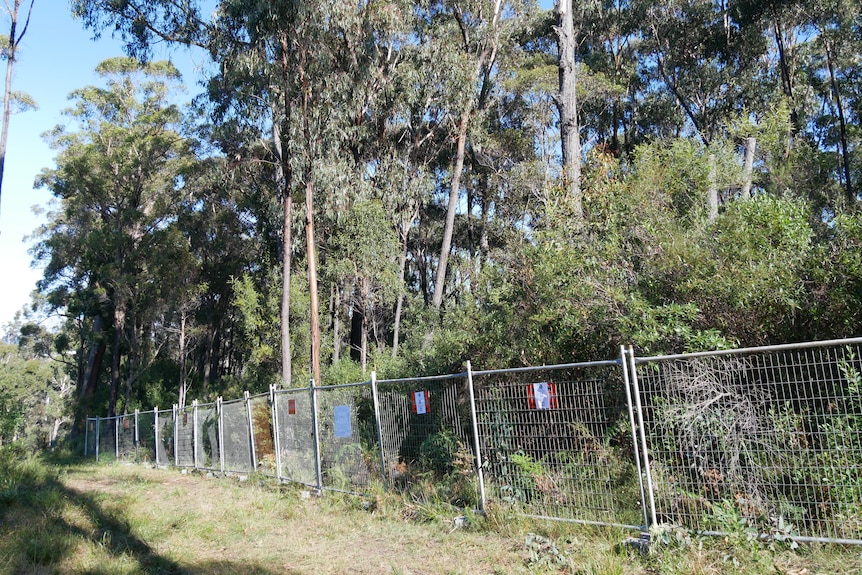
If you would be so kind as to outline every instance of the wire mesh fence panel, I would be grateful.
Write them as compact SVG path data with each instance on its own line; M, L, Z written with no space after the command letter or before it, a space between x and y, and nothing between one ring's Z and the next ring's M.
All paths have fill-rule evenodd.
M86 424L87 428L85 438L86 443L85 448L85 455L89 457L96 457L96 448L99 440L99 436L97 432L97 426L100 418L87 418Z
M175 450L176 448L175 460L177 466L184 467L193 467L195 463L194 443L195 439L194 418L194 407L187 406L177 410L176 434Z
M316 485L316 470L312 413L310 390L307 388L276 391L276 410L278 425L278 443L280 451L280 476L291 481L308 485Z
M222 403L222 438L223 442L225 471L236 472L253 472L251 449L251 441L247 406L245 400L234 401Z
M590 366L507 372L477 372L474 381L477 421L488 498L513 505L524 513L568 520L639 527L644 521L638 476L621 367L617 362L602 362Z
M466 377L459 376L452 378L427 378L378 382L378 388L381 434L387 479L391 485L400 488L408 488L427 481L440 482L445 478L447 484L455 492L449 494L460 503L474 505L478 503L472 435L472 429Z
M317 392L320 456L323 487L348 491L362 490L369 484L375 469L380 469L377 430L372 393L370 384L318 388Z
M196 430L195 430L197 457L197 467L205 469L220 469L220 452L218 422L218 412L215 404L206 404L197 406Z
M174 461L174 414L172 410L158 410L157 437L156 445L157 461L159 465L173 465Z
M149 411L147 412L140 412L137 417L137 427L138 441L137 462L153 462L155 458L155 411Z
M99 460L104 461L116 460L116 425L117 417L110 417L108 418L101 418L97 427L99 434L98 440L99 444L98 448Z
M658 520L696 530L725 531L741 523L765 533L831 539L851 539L862 543L862 361L859 343L743 350L738 353L638 360L637 370Z
M117 428L118 451L119 458L128 461L135 461L137 457L137 452L135 438L135 415L128 415L118 416L117 422L118 430Z
M276 476L275 443L272 424L272 411L269 394L256 396L249 398L249 407L251 411L254 447L257 466L257 471L270 476Z

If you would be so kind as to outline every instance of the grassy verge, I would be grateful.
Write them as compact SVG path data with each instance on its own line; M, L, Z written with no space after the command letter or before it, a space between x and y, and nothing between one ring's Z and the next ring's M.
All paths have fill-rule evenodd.
M366 500L331 493L322 498L306 498L301 491L255 477L246 482L129 465L57 464L0 450L0 573L73 573L124 574L135 573L376 574L541 573L602 574L749 573L807 575L834 573L862 573L862 549L807 545L794 550L785 545L757 543L740 534L723 539L693 539L666 533L647 556L621 549L618 543L631 533L550 522L532 522L493 508L486 518L468 514L468 522L455 521L456 509L419 499L407 500L382 492Z

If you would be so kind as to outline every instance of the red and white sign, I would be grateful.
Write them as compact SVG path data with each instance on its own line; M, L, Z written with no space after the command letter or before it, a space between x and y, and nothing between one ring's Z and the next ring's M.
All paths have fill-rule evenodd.
M411 406L413 413L420 414L428 413L429 407L430 392L426 391L416 391L411 396Z
M551 382L540 382L528 384L528 404L530 409L543 410L558 409L558 404L556 384Z

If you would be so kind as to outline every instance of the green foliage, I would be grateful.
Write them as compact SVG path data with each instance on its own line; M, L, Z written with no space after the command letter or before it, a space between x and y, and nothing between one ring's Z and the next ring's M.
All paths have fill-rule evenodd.
M525 539L525 547L529 554L528 563L533 566L548 568L561 568L567 566L571 566L572 562L566 553L560 550L554 541L541 535L534 533L529 533Z
M280 310L279 273L272 267L262 294L251 275L247 274L233 282L235 297L234 304L239 312L249 354L246 372L249 384L249 391L265 391L269 385L276 382L280 371L281 351L280 334L278 328L280 321Z
M120 377L134 383L128 406L173 398L171 367L183 364L196 388L211 395L266 387L279 379L281 282L276 271L290 255L292 381L303 385L309 376L311 287L301 218L313 215L317 232L310 242L319 252L323 371L328 382L366 379L368 373L335 355L361 338L362 357L387 376L459 371L468 359L484 367L517 366L616 357L620 344L635 344L642 353L666 353L858 335L862 305L862 228L858 212L860 99L856 85L861 37L850 6L789 3L727 7L715 2L582 4L574 6L580 129L585 143L579 199L559 177L557 14L527 2L503 2L495 19L482 3L269 4L222 0L208 18L196 3L78 0L71 8L95 34L114 29L133 56L146 57L158 38L205 47L215 63L200 103L213 125L195 125L200 142L186 140L180 110L168 104L178 75L171 64L113 57L98 67L107 85L76 90L70 115L82 130L57 129L47 137L59 152L57 168L39 178L62 202L35 253L48 265L41 287L56 308L69 311L68 337L79 361L111 338L113 321L125 322L117 340ZM460 176L450 262L443 285L435 285L448 198L458 168ZM751 200L740 189L745 182L741 139L755 138ZM48 339L29 325L22 339L31 353L44 353ZM195 325L184 358L177 351L179 317ZM721 204L717 218L708 213L707 193L716 190ZM446 297L440 313L430 302L442 286ZM398 357L391 360L398 297ZM463 151L457 148L462 117L467 136ZM295 202L285 228L283 199ZM309 215L296 201L309 190ZM293 246L280 244L285 229L293 231ZM92 334L96 316L108 325ZM109 394L97 385L96 404ZM198 143L206 158L189 155Z
M7 444L17 439L26 450L34 450L46 447L52 439L53 425L58 420L62 423L68 418L70 407L69 402L72 389L72 383L61 363L51 359L35 357L29 358L23 357L16 346L0 343L0 445Z
M451 474L455 467L455 457L457 453L466 449L452 430L448 429L443 429L424 438L419 448L419 461L422 467L441 475Z

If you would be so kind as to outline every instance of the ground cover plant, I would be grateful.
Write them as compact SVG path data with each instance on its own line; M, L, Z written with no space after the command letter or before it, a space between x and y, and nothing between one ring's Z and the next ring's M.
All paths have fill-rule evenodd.
M321 498L304 496L301 490L253 476L244 481L122 463L108 465L25 457L14 449L0 451L0 573L292 573L377 573L410 574L453 573L560 573L583 574L726 573L852 573L862 571L862 548L812 545L791 546L788 542L761 542L741 524L728 520L728 536L720 539L694 537L666 529L654 529L651 552L642 555L619 544L630 533L555 522L537 522L516 516L504 508L491 508L486 516L452 507L420 492L398 497L380 490L365 498L330 493Z

